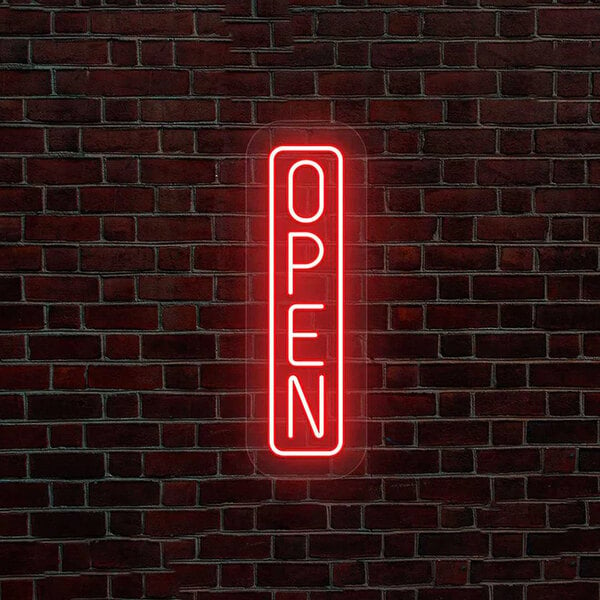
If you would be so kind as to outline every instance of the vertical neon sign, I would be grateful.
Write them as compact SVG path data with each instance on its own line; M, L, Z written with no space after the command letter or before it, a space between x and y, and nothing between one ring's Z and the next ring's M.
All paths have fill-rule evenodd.
M296 122L274 122L258 129L249 142L246 155L245 226L245 280L244 292L245 316L244 385L246 449L257 473L278 477L335 478L366 467L367 380L368 348L366 335L369 271L367 267L368 242L366 231L368 173L366 151L359 134L347 125L329 122ZM239 290L231 287L224 292L241 302ZM232 380L232 403L241 399ZM219 401L229 402L228 394ZM242 358L231 356L232 363Z
M269 294L268 341L269 349L268 372L269 387L268 428L268 444L273 454L283 457L333 457L344 447L344 157L338 148L330 145L281 145L272 150L269 156L269 189L268 264ZM304 210L299 212L297 204L303 205ZM312 345L306 340L316 340ZM298 321L303 328L297 329Z

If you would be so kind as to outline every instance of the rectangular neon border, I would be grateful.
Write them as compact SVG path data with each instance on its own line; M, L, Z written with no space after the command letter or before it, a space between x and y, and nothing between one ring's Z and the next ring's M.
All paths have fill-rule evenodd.
M343 338L344 300L344 286L343 282L344 264L344 230L343 225L344 205L343 182L343 155L338 149L332 146L324 146L310 145L306 146L292 145L279 146L272 150L269 156L269 446L273 453L279 456L316 456L329 457L338 454L344 445L344 384L343 380L344 360ZM275 443L275 326L275 187L274 164L276 155L284 151L299 152L331 152L337 157L338 169L338 226L337 297L338 309L337 313L338 357L338 442L334 449L328 450L280 450Z

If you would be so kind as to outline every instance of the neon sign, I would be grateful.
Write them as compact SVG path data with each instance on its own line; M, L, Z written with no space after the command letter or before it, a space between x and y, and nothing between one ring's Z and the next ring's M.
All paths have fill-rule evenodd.
M246 347L245 352L246 448L258 472L276 476L340 477L361 465L365 455L367 347L365 335L367 262L366 213L367 165L365 147L356 131L340 123L276 122L260 128L249 142L246 158Z
M342 449L344 442L344 162L341 152L334 146L291 145L276 147L269 155L269 447L277 456L334 456ZM296 330L295 315L299 310L309 314L319 311L335 314L335 350L326 357L307 359L296 358L295 348L299 341L319 338L318 328L307 330ZM299 169L312 170L317 176L317 208L309 210L309 216L301 216L296 209L296 176ZM320 277L321 286L313 286L310 293L315 296L310 302L302 301L302 295L294 292L303 285L303 272L317 271L328 253L335 256L334 294L328 287L331 283L330 273ZM327 240L327 248L323 242L323 228L316 228L320 220L334 219L335 237ZM299 260L297 249L301 240L313 247L313 255L307 262ZM276 321L287 311L287 345L275 333L282 327ZM284 291L275 283L281 261L285 263L286 283ZM296 438L300 424L298 414L303 414L309 427L300 443ZM277 183L287 169L286 189L282 195L277 193ZM332 200L326 199L326 170L332 183ZM277 390L277 377L285 377L288 384L281 390ZM307 386L316 394L319 400L310 402L307 396ZM325 207L329 200L335 202L336 206L331 216ZM318 162L314 157L332 154L333 160ZM287 364L279 359L284 352L287 357ZM286 428L277 427L277 422L286 422ZM332 374L336 381L332 384L329 380ZM287 203L281 203L282 196L287 198ZM280 243L282 239L288 241L284 246ZM284 311L276 310L283 305Z

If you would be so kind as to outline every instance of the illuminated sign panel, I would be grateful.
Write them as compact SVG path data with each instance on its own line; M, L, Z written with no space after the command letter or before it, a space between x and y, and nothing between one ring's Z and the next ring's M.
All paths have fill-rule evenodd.
M269 447L278 456L333 456L342 449L344 440L344 161L341 152L333 146L291 145L276 147L269 155ZM313 358L298 358L303 350L311 355L311 344L305 340L315 340L322 337L330 344L312 344ZM297 323L316 323L308 329L297 329ZM306 211L298 211L296 203L305 205ZM285 338L277 333L286 328ZM280 386L281 379L286 379L286 385ZM300 177L304 173L304 188Z
M278 122L259 128L249 143L246 158L246 218L245 355L246 447L257 472L280 477L341 477L364 464L366 437L366 256L366 196L367 166L364 146L359 135L350 127L333 123L302 123Z

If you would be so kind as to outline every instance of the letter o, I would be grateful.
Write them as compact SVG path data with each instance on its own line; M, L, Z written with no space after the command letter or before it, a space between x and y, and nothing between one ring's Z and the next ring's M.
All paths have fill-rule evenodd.
M321 166L313 160L299 160L290 169L288 175L288 210L292 217L297 221L303 223L311 223L317 221L322 215L324 211L324 172ZM317 171L318 177L318 194L319 202L318 209L311 217L302 217L296 213L294 206L294 177L296 170L303 166L308 166L312 167Z

